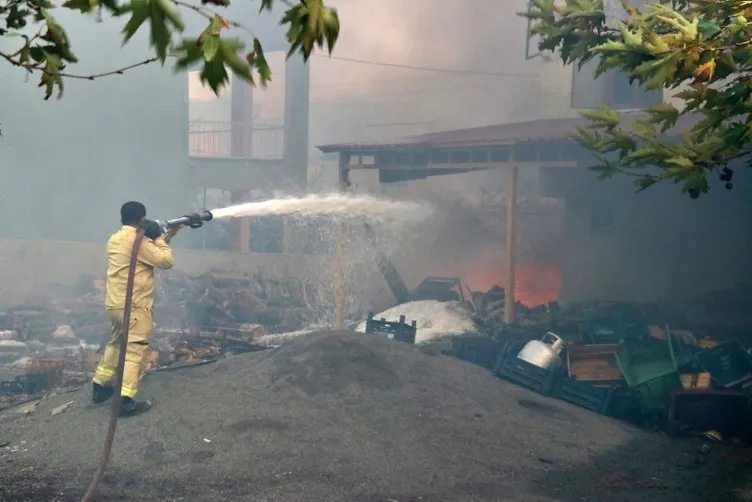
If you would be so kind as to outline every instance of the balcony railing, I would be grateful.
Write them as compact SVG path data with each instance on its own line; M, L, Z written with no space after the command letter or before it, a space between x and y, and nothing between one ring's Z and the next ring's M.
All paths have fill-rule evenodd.
M198 157L242 158L264 160L279 160L283 158L284 150L284 127L250 127L244 124L234 124L230 122L206 121L197 121L190 124L189 135L189 155Z

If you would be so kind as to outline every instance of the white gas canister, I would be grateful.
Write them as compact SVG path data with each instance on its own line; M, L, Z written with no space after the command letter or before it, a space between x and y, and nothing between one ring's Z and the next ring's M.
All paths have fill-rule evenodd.
M529 341L517 355L518 358L543 369L547 369L561 364L561 360L559 356L564 346L564 340L554 333L548 332L539 340L535 340Z

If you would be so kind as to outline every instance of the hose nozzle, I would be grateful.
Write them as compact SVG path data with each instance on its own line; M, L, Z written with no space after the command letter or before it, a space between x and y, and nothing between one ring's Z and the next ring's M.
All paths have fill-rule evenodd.
M164 227L167 229L183 226L187 226L194 229L203 226L203 223L213 220L213 214L209 211L201 211L203 212L189 214L175 219L169 220L164 223Z

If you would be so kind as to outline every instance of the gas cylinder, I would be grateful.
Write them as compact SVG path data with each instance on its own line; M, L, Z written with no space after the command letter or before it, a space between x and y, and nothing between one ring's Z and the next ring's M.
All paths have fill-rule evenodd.
M548 332L539 340L533 340L528 342L519 353L517 357L529 363L544 369L547 369L561 364L561 360L559 356L564 346L564 340L554 333Z

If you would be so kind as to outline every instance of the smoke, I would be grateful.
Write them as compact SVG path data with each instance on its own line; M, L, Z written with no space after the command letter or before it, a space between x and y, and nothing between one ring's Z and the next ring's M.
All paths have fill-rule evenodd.
M0 192L0 210L16 216L2 222L1 237L103 241L118 224L118 206L126 200L142 200L153 218L180 215L195 205L195 188L185 181L192 168L187 149L188 111L186 104L188 79L156 65L144 66L122 75L94 81L73 80L67 81L64 99L43 101L40 88L20 70L0 64L4 100L0 100L0 116L4 135L0 142L3 188ZM351 0L331 0L340 13L343 29L334 57L387 64L367 64L316 55L311 60L311 123L309 144L313 153L317 144L340 141L380 139L433 130L504 121L512 109L534 92L534 79L519 74L535 74L535 65L523 62L525 21L514 14L525 8L525 1L477 0L469 4L460 0L402 2L395 0L368 3ZM67 30L81 62L67 69L76 74L96 73L143 60L149 56L146 31L121 48L121 20L85 18L60 8L56 14ZM276 74L269 89L254 91L258 124L282 124L284 102L284 52L269 54ZM244 20L267 41L277 41L271 17L259 18L242 3L234 3L229 14L235 19ZM459 72L439 72L393 67L389 65L454 69ZM191 31L200 28L200 21L185 13ZM230 120L214 107L210 120ZM509 76L475 75L473 71L505 73ZM193 87L194 99L206 95ZM206 106L222 105L212 100Z
M311 119L310 142L312 155L318 155L314 145L347 141L381 140L412 134L524 119L538 115L538 61L524 61L526 21L515 14L526 9L526 0L503 2L496 0L432 0L364 2L352 0L330 0L330 4L338 9L342 25L340 38L332 59L320 53L311 58ZM267 54L274 73L273 80L267 89L254 91L254 120L260 124L281 124L284 113L284 53ZM229 120L229 92L216 104L212 92L201 88L195 74L191 80L192 117L197 120ZM425 68L447 69L451 72L429 71Z
M118 208L126 199L142 200L153 213L179 211L185 195L180 176L187 168L185 95L187 87L185 79L155 65L145 66L115 77L92 81L71 79L66 82L64 99L43 101L43 92L36 86L38 75L27 77L23 71L0 63L3 98L0 102L0 116L4 134L0 141L0 164L3 178L0 193L0 209L14 218L5 218L0 228L3 237L75 240L105 240L110 232L118 226ZM120 36L121 22L105 19L100 23L61 9L55 14L67 30L80 63L69 67L68 72L79 74L97 73L145 60L149 55L145 34L136 37L131 44L121 48Z

